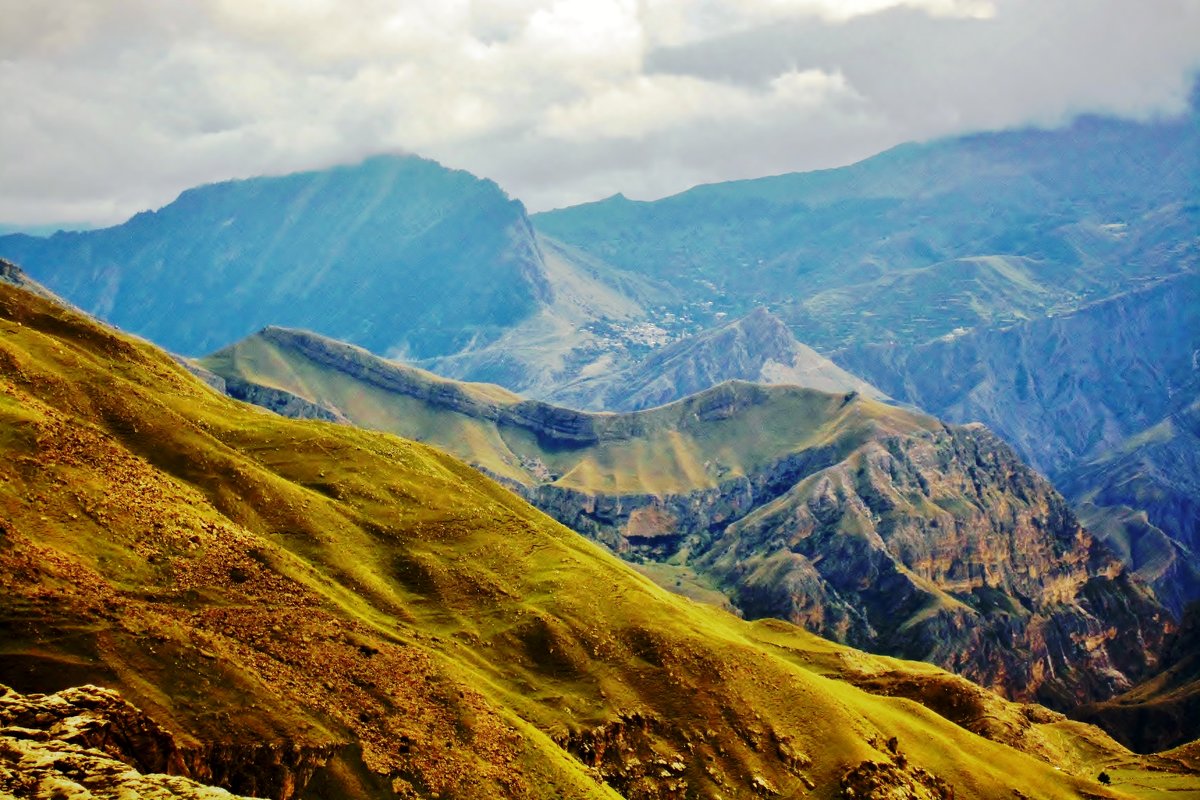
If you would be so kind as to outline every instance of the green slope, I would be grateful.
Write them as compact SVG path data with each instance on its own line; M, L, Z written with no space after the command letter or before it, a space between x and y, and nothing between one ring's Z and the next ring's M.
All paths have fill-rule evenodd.
M530 486L548 483L580 492L665 494L716 488L724 481L764 469L792 452L826 446L847 452L881 431L936 430L936 421L865 399L785 386L764 387L737 383L647 412L619 414L590 414L525 400L498 387L449 381L397 363L383 361L360 349L300 331L269 328L198 362L222 377L283 390L325 406L357 424L431 442L502 477Z
M1144 587L1126 577L1112 554L1082 530L1061 497L983 428L947 428L937 420L849 393L833 394L793 387L728 383L669 405L634 413L585 413L520 399L494 387L449 382L312 334L271 327L201 361L226 380L233 395L254 400L263 387L357 424L430 442L498 478L559 521L612 547L667 587L712 599L724 597L748 617L781 617L857 647L940 664L1016 698L1038 700L1063 708L1123 691L1153 669L1156 648L1164 633L1164 613Z
M187 743L190 773L234 787L252 782L271 796L374 797L668 797L839 796L842 785L879 778L914 797L995 797L1014 793L1043 798L1155 796L1164 779L1200 792L1194 778L1147 771L1169 762L1137 759L1091 728L1006 703L934 668L865 656L777 622L754 624L668 594L458 461L420 444L345 426L283 419L217 395L160 352L22 290L0 284L0 508L0 679L22 691L51 690L89 680L117 688ZM976 710L952 723L920 687L976 701ZM1120 762L1133 771L1110 789L1093 782L1100 769ZM979 737L963 726L974 726L1017 747Z

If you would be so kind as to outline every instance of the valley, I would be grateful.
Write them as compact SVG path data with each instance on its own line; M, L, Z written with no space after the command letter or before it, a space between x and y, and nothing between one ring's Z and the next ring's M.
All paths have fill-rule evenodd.
M495 386L457 383L380 359L366 351L304 332L270 328L199 362L222 379L233 396L253 400L264 390L297 399L278 409L318 407L332 418L426 442L467 460L561 522L634 560L693 568L749 618L778 617L864 649L934 662L1013 697L1065 708L1122 691L1155 667L1138 655L1155 651L1169 618L1143 586L1129 580L1115 554L1082 530L1063 498L982 426L957 428L856 394L729 382L672 404L641 412L591 414L522 399Z
M898 146L847 166L702 185L654 201L614 197L532 214L496 182L407 153L385 152L335 166L199 185L109 228L0 234L0 788L16 797L527 798L1200 798L1200 626L1200 90L1185 110L1148 116L1070 115L1054 125L952 135Z
M58 692L62 713L85 700L100 721L118 710L133 725L141 708L168 735L159 746L177 775L267 797L633 797L877 796L898 790L919 797L1153 797L1199 790L1189 750L1137 757L1094 728L1036 707L1013 704L929 665L865 655L777 621L749 622L667 593L462 463L419 443L344 425L291 420L221 397L160 351L25 290L0 282L0 414L4 415L0 499L3 504L0 680L20 693ZM134 710L93 689L67 690L91 682L119 692ZM32 703L8 690L3 708ZM133 758L113 739L108 756Z

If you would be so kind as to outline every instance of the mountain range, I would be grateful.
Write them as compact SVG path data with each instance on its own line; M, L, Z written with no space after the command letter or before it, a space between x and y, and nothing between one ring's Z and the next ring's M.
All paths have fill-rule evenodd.
M733 382L645 412L590 414L522 399L495 386L455 382L378 358L363 350L304 332L270 328L200 361L238 398L253 400L262 392L299 399L276 410L322 408L332 418L434 444L478 467L566 525L641 563L668 585L690 574L700 587L720 592L748 618L778 617L865 649L939 664L1016 698L1067 708L1122 691L1152 670L1166 618L1146 591L1126 578L1114 554L1083 531L1062 498L982 426L957 428L856 394Z
M952 796L996 796L996 766L898 751L863 725L897 713L820 682L831 678L871 698L899 693L953 723L1084 775L1096 765L1186 772L1196 754L1185 749L1151 765L1090 728L1002 700L949 674L845 648L928 661L1020 701L1039 701L1104 725L1127 746L1153 751L1195 739L1195 620L1185 609L1200 598L1200 317L1200 113L1137 122L1085 116L1062 128L979 134L899 147L845 168L704 186L658 201L609 200L532 215L493 183L414 156L379 156L351 166L202 186L112 229L0 238L0 255L22 262L46 289L0 259L4 296L5 524L2 682L18 708L48 691L124 709L80 684L113 686L166 731L178 775L250 794L336 796L520 795L653 797L842 786L844 796ZM825 749L809 737L796 760L797 716L762 724L760 708L781 702L766 687L791 686L857 733ZM661 592L654 584L752 618L783 620L750 624ZM693 712L658 696L672 688L712 700ZM171 357L87 318L89 313L182 355ZM1053 781L1011 789L1018 796L1060 796ZM113 746L109 756L139 769L157 761ZM274 630L303 610L315 615L297 630ZM603 544L625 563L574 537L568 527Z
M172 785L184 796L219 796L195 782L260 797L494 797L628 798L817 796L822 797L1150 797L1161 788L1196 792L1196 753L1186 748L1152 757L1134 755L1096 729L1035 706L1016 705L929 665L865 655L779 621L751 623L661 590L606 552L552 521L476 471L427 446L346 425L284 418L223 397L153 346L96 324L76 311L8 283L0 283L0 413L3 417L0 499L5 507L0 554L0 671L3 757L31 768L0 771L6 791Z

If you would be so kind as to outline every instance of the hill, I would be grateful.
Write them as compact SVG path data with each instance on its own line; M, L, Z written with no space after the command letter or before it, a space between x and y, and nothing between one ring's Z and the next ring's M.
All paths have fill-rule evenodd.
M262 388L317 405L336 417L435 444L492 475L563 523L622 553L664 584L711 598L722 594L749 617L779 617L866 649L931 661L1014 696L1064 707L1117 692L1150 671L1166 619L1143 587L1129 580L1111 552L1082 530L1061 496L981 427L951 428L933 419L849 393L832 394L796 387L728 383L673 404L630 414L591 414L521 399L495 386L453 383L310 333L270 328L202 360L202 365L225 379L234 396L251 397Z
M160 351L19 288L0 283L0 449L0 502L5 510L0 555L0 680L27 694L94 682L119 691L175 739L181 774L269 797L510 797L611 798L811 796L981 798L1012 794L1047 798L1159 796L1166 790L1200 791L1195 777L1175 758L1138 758L1093 728L1033 707L1015 706L935 668L856 653L781 622L750 623L662 591L607 554L453 458L397 437L332 423L287 420L218 395ZM1115 778L1111 788L1094 781L1102 769Z

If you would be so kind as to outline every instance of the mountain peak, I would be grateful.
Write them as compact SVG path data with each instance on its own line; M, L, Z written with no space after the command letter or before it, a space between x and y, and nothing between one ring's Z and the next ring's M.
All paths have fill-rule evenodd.
M470 344L486 343L542 308L549 295L545 265L524 208L492 182L411 154L380 154L355 165L207 185L185 191L171 204L108 229L47 238L0 236L0 254L21 262L31 275L89 312L183 354L209 352L269 324L314 330L383 354L425 358L457 352Z

